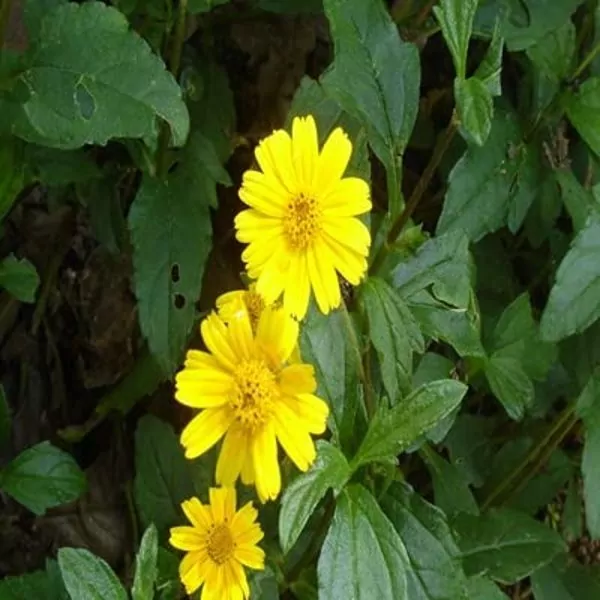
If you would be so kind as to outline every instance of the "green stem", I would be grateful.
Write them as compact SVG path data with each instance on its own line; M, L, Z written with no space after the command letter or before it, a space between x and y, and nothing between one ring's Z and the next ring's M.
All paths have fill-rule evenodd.
M174 36L170 46L168 65L171 72L177 81L181 63L182 51L185 37L188 0L179 0L177 20L175 27ZM167 123L163 121L160 132L156 161L157 167L157 174L159 178L164 178L168 170L168 149L170 141L170 130Z
M600 51L600 42L595 44L595 45L578 66L573 73L571 79L574 80L578 78L589 65L593 61Z
M386 184L388 199L388 206L390 215L395 216L399 214L402 209L403 209L398 177L398 167L396 157L393 157L393 161L392 168L388 169L386 173Z
M575 425L578 419L575 413L576 402L571 402L560 414L541 440L533 445L532 449L518 467L506 478L497 485L484 499L481 505L482 511L488 510L491 506L503 503L510 499L517 491L521 490L526 483L541 470L549 459L552 453L561 443Z
M386 240L382 245L375 257L370 269L371 274L376 274L381 267L389 250L389 247L394 243L401 233L416 209L430 183L458 128L458 124L456 112L454 112L450 121L444 133L437 143L432 156L403 211L392 225L388 233Z

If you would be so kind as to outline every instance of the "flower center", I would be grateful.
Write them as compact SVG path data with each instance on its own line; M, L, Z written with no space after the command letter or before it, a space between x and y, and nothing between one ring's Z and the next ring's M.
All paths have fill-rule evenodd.
M242 426L250 430L254 430L267 422L271 415L274 402L279 393L275 375L263 360L252 359L242 362L237 369L234 377L235 381L230 396L230 406L233 410L234 416Z
M305 250L313 240L320 227L320 208L318 202L313 198L300 194L288 203L286 217L284 221L284 232L291 247L295 250Z
M232 556L235 545L234 540L229 527L226 523L218 525L209 533L207 547L207 552L212 561L219 565L223 564L225 562Z
M261 314L265 307L264 301L260 295L254 291L250 290L244 294L244 302L249 316L252 329L255 330Z

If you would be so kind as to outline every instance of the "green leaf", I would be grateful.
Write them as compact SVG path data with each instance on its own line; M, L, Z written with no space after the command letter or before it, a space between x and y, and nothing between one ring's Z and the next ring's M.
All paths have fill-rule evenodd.
M467 307L470 299L470 291L473 265L469 251L469 244L467 238L459 232L446 235L438 236L425 242L411 259L399 264L392 274L391 278L394 286L406 300L410 300L412 296L431 286L433 296L440 301L458 307Z
M102 178L102 172L88 153L82 149L74 150L63 150L27 144L25 151L25 156L33 179L49 186L59 186L74 183L81 183ZM114 177L111 181L114 187Z
M276 575L271 567L267 566L264 570L253 572L249 579L250 587L250 598L253 600L280 600L279 587Z
M482 146L488 137L491 130L493 111L493 105L492 96L485 83L474 76L466 80L460 79L455 80L454 89L461 129L466 140L474 142L477 146Z
M371 177L370 161L365 131L359 121L348 114L342 108L333 98L327 95L324 88L328 78L326 73L322 78L322 85L307 76L303 77L295 94L285 122L285 128L290 131L294 116L313 115L317 124L320 145L322 145L333 130L339 126L347 133L353 144L353 151L346 172L346 176L356 176L369 181Z
M492 96L498 96L502 95L501 80L502 61L504 46L504 39L501 34L500 29L500 22L498 19L494 28L490 45L482 61L473 76L484 83Z
M555 341L583 331L600 317L600 306L598 299L600 292L600 217L594 215L588 219L585 227L579 232L557 270L556 277L541 319L540 328L542 338L548 341Z
M150 415L140 418L135 435L135 461L134 498L142 525L146 527L154 523L160 535L164 534L169 527L178 524L182 519L180 506L181 502L193 496L194 490L190 470L177 436L169 425Z
M44 17L57 8L67 3L69 0L25 0L23 10L23 17L30 40L35 39L39 36L42 22Z
M469 600L508 600L508 596L502 593L498 587L489 579L483 576L469 577L468 584L468 596Z
M433 7L435 16L440 25L446 43L451 53L458 78L464 80L466 76L466 65L469 40L471 36L473 21L479 0L441 0L438 6Z
M22 452L0 472L0 487L16 500L38 516L45 513L47 509L76 500L86 490L86 480L84 475L73 458L68 454L47 442L42 442Z
M591 191L584 188L571 170L562 170L555 171L554 175L560 188L562 200L571 218L574 230L578 232L585 227L589 216L591 212L599 212L600 206L596 201Z
M258 7L263 10L278 13L282 13L286 14L290 13L294 14L299 13L317 13L322 12L323 8L322 4L322 0L255 0Z
M407 598L414 600L470 600L470 596L466 596L466 578L462 567L460 555L444 514L439 508L428 503L405 484L393 484L381 500L381 507L396 529L409 555L410 567L407 571Z
M172 175L164 181L145 176L131 208L128 221L133 243L134 280L139 312L140 325L153 355L166 374L172 374L179 365L195 316L195 303L200 294L205 264L211 249L212 235L209 206L215 199L215 187L218 182L229 183L229 179L215 155L211 142L201 134L194 132L190 138L181 163ZM211 168L218 167L218 174Z
M442 212L437 227L437 234L455 232L465 234L473 241L477 241L487 234L495 231L508 222L513 231L522 221L535 196L538 169L537 152L523 145L522 134L514 113L496 109L490 134L482 148L470 146L449 174L449 184ZM480 202L484 196L487 202Z
M179 572L180 558L173 553L161 547L158 548L157 575L156 587L158 591L157 600L179 600L182 596L182 585L179 576Z
M9 440L11 431L11 413L7 398L2 384L0 384L0 447Z
M556 555L565 550L564 542L557 533L534 519L523 514L509 509L493 509L483 515L476 516L463 513L456 516L451 524L457 535L457 540L463 556L463 564L467 575L487 574L493 579L505 584L511 584L529 575L552 560Z
M138 552L136 556L136 563L135 576L131 592L133 600L148 600L153 598L154 594L154 587L157 577L158 543L158 535L156 527L152 524L146 530L142 538Z
M566 101L566 112L569 119L582 138L596 155L600 155L600 77L591 77L580 86L576 93L568 97Z
M485 374L492 391L503 405L508 415L515 420L521 419L534 398L534 389L533 384L525 372L520 362L513 357L504 355L502 351L493 354L485 364Z
M27 259L18 259L12 254L0 262L0 287L6 289L9 293L22 302L33 303L35 300L35 296L39 283L39 277L35 268Z
M527 49L527 55L538 70L551 80L559 83L568 76L571 70L575 51L575 40L576 34L575 27L571 20L567 20L557 29L550 32L545 36L536 44Z
M596 370L586 385L577 401L576 408L577 414L583 421L585 432L585 440L581 468L583 477L586 520L586 524L590 534L595 539L600 538L600 433L600 415L599 411L600 403L600 372Z
M408 600L406 573L409 563L409 559L400 537L371 494L363 486L353 485L345 489L339 496L333 520L323 546L318 562L319 600L338 600L342 598L376 598L380 600Z
M287 554L298 539L308 520L321 500L329 489L333 489L338 494L349 478L350 474L350 468L343 454L334 446L322 439L316 442L317 450L317 457L315 462L308 472L301 474L295 478L285 491L282 498L279 516L279 537L283 552Z
M369 323L370 339L378 354L384 387L392 403L396 402L399 397L406 394L411 388L413 352L424 353L424 341L417 323L400 295L383 280L376 277L370 277L361 288L361 296Z
M428 383L418 388L391 409L381 406L370 423L367 433L351 464L354 471L362 464L393 459L417 439L438 423L458 406L467 391L467 386L456 380L447 379Z
M462 356L484 357L485 353L481 344L480 317L474 292L471 291L471 297L467 308L449 306L437 300L427 291L423 291L409 298L408 304L411 311L419 322L422 332L427 336L439 341L443 341L449 344Z
M578 600L591 599L600 597L600 583L591 570L584 567L571 559L559 557L553 563L538 570L531 575L531 584L535 600Z
M350 323L346 321L343 312L339 310L325 316L312 307L309 311L300 333L300 346L302 357L314 366L318 385L317 394L328 402L331 409L330 428L339 445L346 451L356 447L356 428L358 407L362 401L362 393L358 376L359 362L358 349L353 346L353 340L349 330Z
M434 491L435 503L449 516L459 513L479 514L479 510L476 502L464 476L454 465L449 463L435 452L424 450L423 455L431 475Z
M231 0L189 0L188 5L188 11L192 14L196 14L208 12L217 6L225 4Z
M4 577L0 583L0 599L5 600L67 600L68 596L66 596L61 580L57 581L50 577L47 572L41 571L35 571L23 575L12 577Z
M25 185L25 164L23 154L23 142L14 137L0 137L0 222L10 210L17 196L22 190Z
M68 592L72 600L127 600L127 593L110 567L105 561L85 549L61 548L58 552L58 560L63 579Z
M401 41L396 27L381 0L324 0L325 13L328 19L335 48L335 59L332 68L323 81L327 92L348 112L366 126L371 147L388 171L396 168L395 157L402 153L407 144L415 122L418 109L420 78L419 54L415 45Z
M183 145L189 131L189 117L178 85L161 60L131 28L123 14L101 2L90 1L83 4L65 3L45 16L27 67L16 80L19 97L16 118L8 118L10 130L16 135L30 141L57 148L72 149L91 143L102 144L113 138L157 138L157 117L170 124L174 145Z

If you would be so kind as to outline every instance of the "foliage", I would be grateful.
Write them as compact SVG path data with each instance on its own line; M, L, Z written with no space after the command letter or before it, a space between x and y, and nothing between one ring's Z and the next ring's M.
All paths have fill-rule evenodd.
M248 574L252 599L336 600L340 598L399 600L593 599L600 595L597 565L582 564L575 549L583 543L596 564L600 524L600 6L599 0L412 0L386 3L381 0L249 0L109 1L17 0L0 5L0 332L13 342L0 341L0 486L8 510L47 519L86 506L93 491L86 467L102 443L118 454L133 450L126 482L120 491L134 539L125 562L66 544L26 573L2 572L0 599L173 600L183 597L178 554L168 547L169 529L184 524L183 502L195 497L205 504L216 481L236 485L240 507L252 500L258 509L265 563ZM301 288L303 275L334 297L330 281L317 279L336 249L331 230L344 229L347 264L358 264L360 237L368 227L371 251L360 282L353 288L339 268L342 303L324 315L312 301L279 387L309 433L278 435L288 457L277 453L282 493L276 500L258 504L254 486L257 459L238 455L236 477L226 477L214 451L188 461L178 435L191 416L173 398L195 409L216 408L218 397L245 399L240 382L223 391L223 360L235 371L248 337L233 333L234 358L220 341L203 333L205 355L185 351L202 347L197 332L208 312L224 310L217 296L236 289ZM341 127L353 147L344 176L368 183L373 210L347 223L348 198L320 221L324 243L304 271L280 272L281 282L254 281L241 267L255 249L233 243L241 207L236 194L270 165L287 210L296 199L286 176L317 170L293 143L268 155L268 135L280 128L296 136L299 119L313 116L320 146ZM73 321L91 331L101 312L95 304L85 316L78 305L87 288L70 284L78 260L88 269L89 248L127 266L123 294L133 306L127 361L91 394L80 381L90 347L67 329ZM24 410L23 393L34 378L70 381L66 391L42 401L40 435L23 435L16 422ZM30 250L38 207L51 215L70 214L65 229L87 232L86 242L63 248L49 233L46 253ZM246 211L248 229L274 242L286 233L292 212L241 192L240 200L267 215L262 222ZM312 392L329 407L325 434L308 408ZM24 44L8 38L13 10L26 33ZM181 370L183 363L212 365L212 377ZM260 264L285 264L276 251L255 257ZM119 272L116 265L101 286L108 299ZM81 354L72 365L60 360L72 342ZM39 377L40 354L59 367ZM52 336L52 320L67 322L62 339ZM84 399L69 411L66 398L85 389ZM14 356L24 346L27 350L13 378ZM237 436L233 416L222 448ZM214 417L215 442L228 429ZM254 317L249 301L233 313ZM115 302L112 316L119 330L121 308ZM59 295L70 298L68 311L58 306ZM40 342L46 353L29 350Z

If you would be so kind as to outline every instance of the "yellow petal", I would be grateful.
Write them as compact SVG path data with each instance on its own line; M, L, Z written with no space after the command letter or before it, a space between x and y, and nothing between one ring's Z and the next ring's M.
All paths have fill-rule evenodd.
M191 459L199 456L208 450L219 441L232 422L232 416L229 410L225 406L212 409L206 409L192 419L182 432L181 437L181 442L185 449L185 457Z
M316 125L313 117L309 115L305 118L299 117L294 118L292 125L292 155L299 185L306 189L309 193L311 190L318 157L318 138Z
M263 550L254 546L240 546L235 549L234 558L244 565L253 569L260 570L264 569L265 554Z
M324 217L347 217L359 215L369 212L372 208L368 183L362 179L355 177L347 177L342 179L335 185L329 189L329 192L319 197L323 211Z
M336 240L355 251L366 256L368 253L371 242L370 230L357 218L331 218L323 219L323 227L329 237Z
M251 543L246 540L238 539L238 535L239 537L249 530L260 526L255 522L258 516L258 512L251 501L249 501L237 511L231 523L231 527L236 543L243 544ZM262 531L260 536L254 543L262 539Z
M298 417L302 419L304 425L310 433L319 434L325 432L327 420L330 411L328 405L320 398L310 393L301 393L292 398L287 396L282 399Z
M199 533L199 531L192 527L186 526L178 526L170 529L170 536L169 543L175 548L185 551L199 551L205 549L205 537Z
M221 370L221 367L215 357L208 353L203 351L192 349L187 352L184 365L184 369L189 370L201 370L208 369Z
M255 435L252 445L252 449L253 463L256 481L255 480L256 488L259 498L263 503L270 499L275 499L279 494L281 487L281 476L278 462L276 438L273 423L268 423Z
M283 219L268 217L254 210L245 210L237 214L234 220L237 240L243 243L250 243L257 239L269 239L283 235Z
M203 505L198 498L195 497L183 502L181 506L184 513L193 526L202 531L206 530L212 526L212 520L210 512L207 506Z
M231 375L223 372L214 370L194 371L185 369L176 375L176 384L175 397L177 401L185 405L197 408L207 408L220 406L227 402L228 394L232 386L233 380Z
M279 382L281 390L284 394L288 394L292 396L302 393L311 393L315 391L317 386L313 366L308 364L294 364L284 368L280 375Z
M235 315L231 320L228 326L229 339L231 347L236 356L238 363L243 360L253 358L256 354L254 338L250 321L250 316L246 310Z
M204 342L209 350L216 358L222 367L229 371L235 371L237 363L237 358L230 345L226 326L216 313L212 313L201 323L201 331Z
M319 195L325 196L329 190L339 183L351 157L352 149L352 145L348 137L341 128L336 128L330 135L325 143L318 159L314 185L314 189L318 191Z
M205 556L205 553L198 552L194 552L186 555L181 562L179 568L179 572L180 578L186 588L186 592L190 595L194 593L203 583L203 570L201 570L202 560Z
M299 330L299 325L286 311L278 308L267 307L262 313L258 323L256 337L256 343L269 357L273 364L278 366L286 361L289 357L298 340Z
M248 439L243 429L234 425L230 428L225 436L220 452L216 468L216 481L221 485L233 485L237 479L250 452Z
M296 195L298 187L295 169L292 160L292 142L288 133L283 130L278 130L260 142L255 151L255 156L264 174L269 178L273 178L292 195Z
M283 449L288 456L301 471L306 471L311 466L315 459L316 455L315 447L312 439L306 430L301 427L302 423L285 405L281 404L278 408L274 418L277 438Z
M313 246L308 252L308 271L312 288L314 292L318 307L323 314L327 314L333 309L338 307L341 301L341 297L338 279L326 249L324 251L324 246L322 241L316 240Z
M233 595L232 600L244 600L250 597L250 591L245 572L241 564L237 560L232 560L227 563L231 571L230 575L231 579L234 583L235 588L240 592L237 598Z
M216 524L221 523L226 519L230 522L234 517L236 510L236 493L235 488L229 486L225 486L220 488L210 488L209 491L210 506L213 518Z
M365 274L368 266L366 257L349 248L326 235L322 235L322 241L327 250L330 257L335 260L335 267L348 282L353 285L358 285Z
M274 176L251 170L245 172L240 190L238 195L244 203L263 215L272 217L281 218L284 216L286 207L291 197L289 192Z
M255 479L253 463L251 450L246 457L242 467L241 473L241 477L242 483L246 485L250 485L254 483Z
M299 253L292 258L287 275L284 293L284 307L286 311L299 319L303 318L307 312L310 295L310 283L306 263L306 253Z

